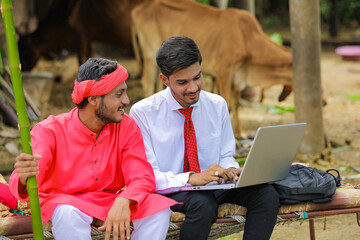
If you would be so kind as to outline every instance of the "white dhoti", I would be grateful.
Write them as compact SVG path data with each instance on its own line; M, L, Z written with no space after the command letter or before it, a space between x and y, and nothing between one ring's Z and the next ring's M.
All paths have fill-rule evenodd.
M93 217L89 216L78 209L70 205L63 204L56 207L52 217L52 231L53 235L56 240L91 240L91 224L93 221ZM157 213L141 219L133 220L134 230L131 235L131 239L134 240L148 239L161 240L165 239L168 231L170 216L171 213L169 208L168 208Z

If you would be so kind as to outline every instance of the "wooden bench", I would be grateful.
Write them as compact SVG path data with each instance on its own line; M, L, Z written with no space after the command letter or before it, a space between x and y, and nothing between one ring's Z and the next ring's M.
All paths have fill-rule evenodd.
M287 223L295 221L309 221L310 240L315 240L315 235L314 218L343 214L356 214L356 221L360 227L360 189L348 188L339 187L335 193L331 202L320 204L316 204L309 202L293 205L283 205L279 210L277 223ZM218 218L216 222L213 226L208 239L216 239L220 237L229 235L233 233L240 232L244 226L246 215L246 208L232 204L224 204L219 207L218 214ZM31 216L19 216L17 217L6 217L0 218L0 235L4 235L1 239L27 239L32 238ZM171 221L168 234L167 239L178 239L180 226L182 225L185 215L177 212L172 212ZM103 239L105 235L94 226L92 234L93 239ZM51 232L51 224L44 224L45 239L53 239ZM20 206L25 213L29 213L28 204L23 202Z
M292 205L283 205L279 210L277 223L290 223L294 221L309 221L310 240L315 240L315 232L314 219L316 218L342 214L356 214L356 220L358 225L360 226L360 189L356 189L348 187L339 187L333 197L333 200L327 203L317 204L308 202ZM211 231L208 239L216 239L242 230L244 226L246 214L246 208L233 204L224 204L219 207L218 214L218 218ZM168 239L178 239L179 229L184 219L185 215L181 213L173 213L172 216L171 223L168 235Z

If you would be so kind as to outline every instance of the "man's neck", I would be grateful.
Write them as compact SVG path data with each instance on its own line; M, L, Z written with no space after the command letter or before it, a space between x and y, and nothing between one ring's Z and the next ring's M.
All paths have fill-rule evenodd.
M78 113L79 119L89 130L95 133L97 137L99 137L98 136L103 128L104 128L105 124L101 123L100 122L93 111L92 111L88 108L85 107L84 109L79 109Z

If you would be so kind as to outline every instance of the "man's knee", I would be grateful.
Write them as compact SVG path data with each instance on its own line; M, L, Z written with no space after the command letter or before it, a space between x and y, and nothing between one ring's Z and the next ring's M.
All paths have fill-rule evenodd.
M271 208L276 209L280 207L279 197L278 193L275 188L272 185L268 184L264 184L266 185L262 185L262 186L257 192L256 200L257 204L259 204L263 207L267 208Z
M152 226L157 225L168 225L170 221L171 211L169 208L167 208L163 210L154 214L141 219L133 220L133 223L135 228L139 228L147 224Z
M210 221L215 221L216 219L218 206L213 196L209 194L200 194L195 197L191 198L188 204L188 210L187 215L190 213L198 215L205 219L212 220Z
M52 231L56 239L91 239L91 229L90 225L92 222L93 218L80 211L80 210L70 205L60 205L56 207L53 213L52 220Z
M83 213L78 209L70 205L62 204L64 205L61 205L57 206L53 213L52 222L60 221L65 223L70 221L70 223L72 219L78 218L87 223L91 224L93 218Z
M55 209L53 213L52 220L53 225L57 225L58 222L64 222L64 224L69 221L66 220L73 218L72 217L75 213L75 209L73 206L64 204L62 205L58 205Z
M170 208L167 208L153 215L154 221L156 223L161 224L159 225L169 224L171 213L171 212Z
M279 195L277 191L276 190L273 185L268 184L267 183L263 189L263 191L264 197L268 200L267 202L273 206L278 206L280 205L279 200Z
M144 218L136 220L133 220L134 228L131 239L137 240L137 239L141 240L142 239L148 239L150 235L152 240L153 239L165 239L168 231L169 224L171 212L169 208L168 208L159 212Z

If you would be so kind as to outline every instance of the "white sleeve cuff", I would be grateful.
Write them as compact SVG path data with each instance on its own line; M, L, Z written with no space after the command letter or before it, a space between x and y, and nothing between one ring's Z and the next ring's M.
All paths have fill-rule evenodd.
M222 159L220 162L220 164L219 164L222 168L227 169L231 167L235 168L239 168L240 167L238 163L236 162L234 158L224 158L226 159Z
M172 172L167 172L153 171L155 172L156 186L156 192L161 191L161 190L170 188L179 187L185 186L189 179L190 172L182 173L176 175Z

